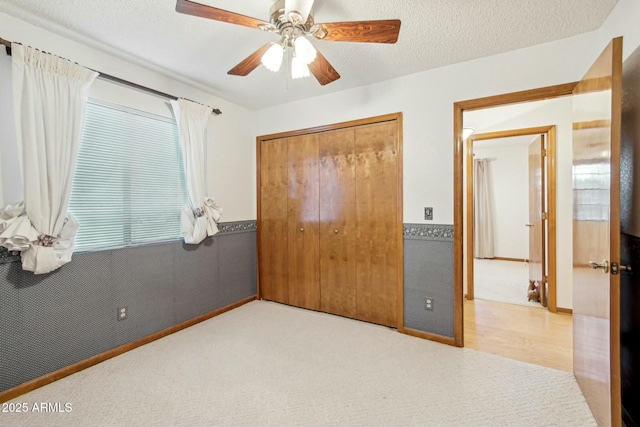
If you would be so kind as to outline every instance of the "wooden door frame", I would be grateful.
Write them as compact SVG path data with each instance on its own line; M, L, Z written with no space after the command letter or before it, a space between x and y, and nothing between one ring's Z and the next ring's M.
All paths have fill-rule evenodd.
M467 300L474 300L474 237L473 204L474 189L473 162L473 144L477 141L523 136L545 135L546 143L546 156L543 156L547 172L547 184L543 202L548 216L547 225L547 236L545 242L547 258L548 292L548 310L554 314L557 310L556 267L556 203L557 163L556 140L556 125L515 129L470 135L466 143L466 181L465 185L466 193L466 252L465 250L467 273Z
M262 299L259 276L260 246L261 205L261 155L261 142L270 140L322 132L395 120L397 128L397 186L396 221L397 269L397 330L405 333L404 322L404 276L403 267L404 263L403 216L403 116L402 112L388 114L355 120L284 132L256 137L256 158L257 172L256 176L257 190L257 225L258 229L257 238L257 298Z
M512 104L543 100L572 95L577 82L563 84L535 89L457 102L453 104L454 179L454 345L464 347L464 282L463 278L465 257L463 243L463 234L465 230L463 205L464 183L463 177L464 159L463 116L464 111L469 111Z

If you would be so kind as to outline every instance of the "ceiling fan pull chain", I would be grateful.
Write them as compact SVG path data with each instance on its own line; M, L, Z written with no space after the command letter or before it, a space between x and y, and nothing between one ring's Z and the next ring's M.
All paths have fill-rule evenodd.
M285 53L286 61L286 65L285 72L283 73L285 77L285 91L289 92L291 77L289 72L287 72L291 67L291 61L290 56L291 58L291 53L290 49L286 49L286 55Z

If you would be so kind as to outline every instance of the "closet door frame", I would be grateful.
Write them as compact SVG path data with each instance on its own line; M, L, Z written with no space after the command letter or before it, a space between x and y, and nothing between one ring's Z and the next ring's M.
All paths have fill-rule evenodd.
M257 226L259 231L262 222L261 215L261 143L265 141L323 132L377 123L395 121L397 134L397 208L396 233L397 257L397 328L399 332L404 332L404 312L403 263L404 259L403 252L403 158L402 151L403 143L402 136L403 129L402 112L337 123L261 136L256 137L257 185ZM261 260L261 248L260 233L257 232L257 251L258 273ZM262 300L259 272L257 281L258 287L257 292L258 298Z

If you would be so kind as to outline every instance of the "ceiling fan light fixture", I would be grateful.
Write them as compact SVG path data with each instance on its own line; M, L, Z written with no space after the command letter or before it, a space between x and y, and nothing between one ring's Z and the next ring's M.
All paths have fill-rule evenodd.
M295 56L305 63L305 64L309 64L315 60L316 56L316 50L312 44L305 36L300 36L295 39L294 44Z
M284 54L284 49L282 45L278 43L273 43L267 50L264 54L261 59L261 63L269 70L273 72L278 72L281 66Z
M298 57L294 56L291 62L291 74L293 79L297 79L311 76L310 75L310 71L306 63Z
M401 24L399 19L334 22L316 24L313 8L314 0L272 0L268 21L258 19L190 0L176 0L176 11L180 13L260 30L278 35L281 41L266 43L226 73L235 76L246 76L262 64L271 71L277 72L281 69L285 53L287 53L287 69L290 63L294 63L292 73L294 78L304 77L312 74L320 85L324 86L339 79L340 75L320 51L316 51L313 45L302 38L312 37L317 40L336 42L380 43L392 44L397 42ZM293 57L293 61L288 60Z

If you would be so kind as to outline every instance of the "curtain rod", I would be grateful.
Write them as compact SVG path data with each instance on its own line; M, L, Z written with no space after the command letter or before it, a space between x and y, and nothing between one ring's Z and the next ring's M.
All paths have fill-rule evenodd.
M91 70L99 73L99 77L111 81L135 88L153 94L166 98L176 100L178 99L178 97L150 88L104 73L96 70ZM11 42L4 39L0 38L0 44L5 45L7 55L11 56ZM222 114L221 110L212 108L212 113L216 115Z

